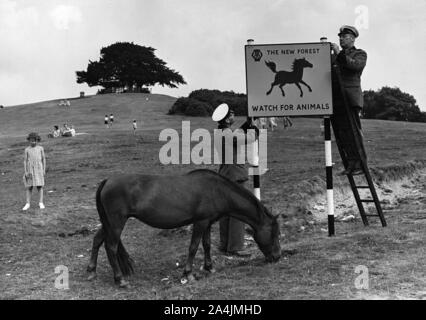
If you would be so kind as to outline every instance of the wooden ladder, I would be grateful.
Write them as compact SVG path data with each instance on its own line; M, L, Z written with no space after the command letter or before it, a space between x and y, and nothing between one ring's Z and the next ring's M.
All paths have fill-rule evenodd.
M365 226L369 226L368 217L379 217L383 227L387 226L387 225L375 187L369 171L365 154L362 150L363 149L361 140L362 138L356 129L355 119L350 111L349 107L342 83L340 71L338 66L333 66L341 94L343 98L344 109L347 116L348 116L351 129L356 146L357 154L361 163L362 171L366 181L363 185L357 185L355 181L354 176L352 173L347 174L348 179L357 204L362 220ZM334 122L332 121L333 130L335 135L337 146L345 168L346 170L348 167L348 160L344 151L344 144L338 134L338 130L336 130ZM363 203L374 203L376 208L377 214L366 214ZM359 189L369 189L372 198L362 199L359 192Z

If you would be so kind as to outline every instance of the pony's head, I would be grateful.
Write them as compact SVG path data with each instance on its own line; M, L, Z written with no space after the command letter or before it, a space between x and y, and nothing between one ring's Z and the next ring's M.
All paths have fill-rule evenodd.
M265 257L267 262L274 262L278 261L281 255L281 249L279 240L280 236L280 230L277 218L279 216L273 216L265 206L261 203L261 208L265 214L264 223L256 230L254 230L254 239L258 245Z
M312 68L313 66L313 64L309 62L309 61L304 58L300 58L302 59L295 59L293 63L293 69L300 68L305 68L307 67Z

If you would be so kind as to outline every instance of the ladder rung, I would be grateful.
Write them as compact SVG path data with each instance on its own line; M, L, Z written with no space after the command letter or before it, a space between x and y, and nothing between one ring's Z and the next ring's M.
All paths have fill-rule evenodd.
M377 214L378 215L367 214L364 216L369 217L381 217Z
M374 200L372 199L362 199L359 201L364 202L374 202Z
M354 186L357 188L362 189L360 188L365 188L369 189L371 187L367 186Z

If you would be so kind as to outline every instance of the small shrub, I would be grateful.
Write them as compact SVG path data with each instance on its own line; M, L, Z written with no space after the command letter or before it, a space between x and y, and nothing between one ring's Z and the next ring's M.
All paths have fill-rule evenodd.
M213 111L212 107L207 103L190 98L185 98L183 97L176 100L172 107L167 114L178 114L192 116L210 116Z
M222 103L227 103L231 109L233 109L237 116L247 116L247 98L245 94L239 94L229 91L222 92L218 90L199 89L194 91L189 94L188 98L178 98L170 110L168 114L181 114L191 116L211 116L215 108Z
M201 104L194 104L189 106L188 106L186 110L186 115L189 116L198 116L205 117L209 116L209 112L205 106Z

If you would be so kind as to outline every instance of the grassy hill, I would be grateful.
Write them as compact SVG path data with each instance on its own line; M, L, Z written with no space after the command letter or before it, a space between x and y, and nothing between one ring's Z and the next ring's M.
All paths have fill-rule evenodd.
M212 238L213 259L218 273L208 276L203 274L195 283L182 286L180 280L191 234L183 230L164 234L135 220L128 221L122 240L136 262L136 273L131 279L132 289L120 292L113 286L112 275L104 250L100 250L98 278L94 283L87 283L85 271L94 233L99 224L94 198L99 181L119 173L179 174L201 167L217 170L217 165L162 165L157 154L164 143L158 139L160 131L165 128L180 129L182 120L191 120L191 130L198 128L215 129L215 124L208 118L168 116L167 112L176 99L168 96L140 94L110 94L71 100L71 108L59 107L58 100L0 109L0 232L2 246L0 282L2 286L0 298L19 299L301 299L335 299L392 298L397 297L424 298L424 283L426 188L426 124L371 120L362 120L369 162L389 226L383 229L373 217L369 228L365 228L360 220L346 177L334 176L336 214L340 216L352 214L356 217L348 223L336 222L336 238L328 238L326 233L324 146L323 138L320 134L321 119L296 118L291 129L280 128L268 134L268 173L261 177L262 197L280 218L284 256L277 264L263 265L262 255L254 243L248 240L248 246L254 257L248 260L229 259L217 253L218 235L217 224L213 227ZM22 212L25 196L22 182L24 149L27 145L26 136L30 131L39 131L43 137L42 145L46 151L48 172L46 177L45 198L46 210L36 209L37 193L33 197L33 207L27 212ZM73 124L77 130L88 134L69 138L45 139L54 124L61 125L66 122ZM360 291L354 288L354 267L365 264L370 270L370 291ZM53 272L58 265L66 265L70 271L70 290L56 290L53 284L57 275ZM114 128L108 130L104 125L104 115L111 113L115 116ZM333 143L334 172L341 170L337 149ZM195 259L195 270L201 265L203 259L201 247ZM131 121L137 119L141 129L133 136ZM243 118L237 118L237 123L242 123Z
M57 125L61 126L65 123L69 123L74 125L78 131L92 131L103 126L105 114L113 113L115 118L115 123L119 129L131 129L131 124L134 118L140 123L144 123L145 128L152 128L167 123L168 119L174 119L165 115L173 103L176 99L170 96L150 94L136 94L129 93L125 94L109 94L89 96L84 98L70 99L71 107L58 106L61 99L5 108L0 110L0 135L5 136L13 136L24 135L28 132L35 131L44 135L51 131L53 126Z

